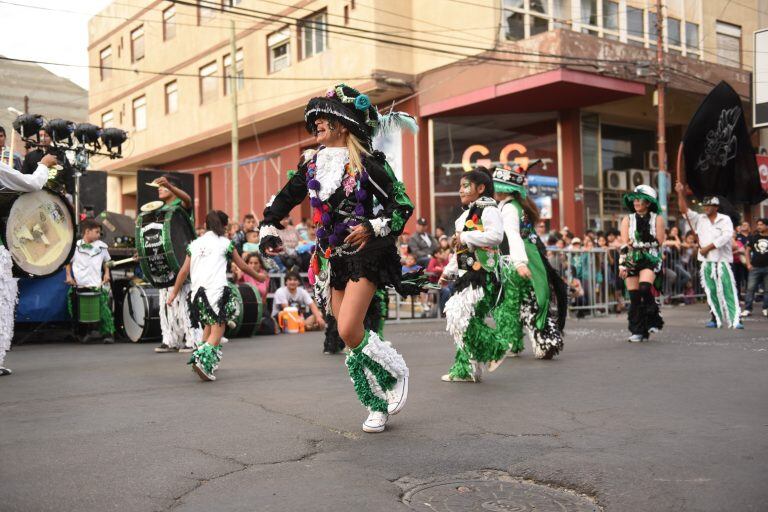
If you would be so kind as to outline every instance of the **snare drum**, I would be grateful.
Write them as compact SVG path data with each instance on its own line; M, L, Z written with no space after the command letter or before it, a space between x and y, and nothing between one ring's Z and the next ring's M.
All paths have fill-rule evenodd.
M100 321L100 310L101 290L92 288L82 287L75 290L77 305L77 319L80 324L98 324Z
M136 246L140 259L140 265L145 278L156 287L163 288L173 286L177 274L186 258L186 248L195 237L195 231L190 217L179 204L170 206L159 204L154 209L144 208L137 220L136 231Z
M128 288L124 297L122 311L123 328L127 338L134 342L159 340L162 336L160 321L160 307L159 290L148 285L132 283Z
M0 233L2 241L10 253L14 264L13 273L18 277L45 277L56 273L70 260L75 248L75 216L72 206L63 196L46 189L26 193L6 192L0 193Z
M228 285L236 299L235 327L229 328L225 331L225 336L229 338L242 337L251 337L254 333L262 320L263 310L263 306L260 293L253 285L246 283L241 283L237 285L230 283Z

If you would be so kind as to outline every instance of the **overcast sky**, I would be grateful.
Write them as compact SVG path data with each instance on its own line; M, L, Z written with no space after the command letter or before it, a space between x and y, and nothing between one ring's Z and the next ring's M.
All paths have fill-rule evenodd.
M88 19L109 4L113 0L0 0L0 55L15 58L71 64L86 66L88 62L87 48L88 44ZM68 79L87 89L88 85L88 68L82 67L44 66L49 70Z

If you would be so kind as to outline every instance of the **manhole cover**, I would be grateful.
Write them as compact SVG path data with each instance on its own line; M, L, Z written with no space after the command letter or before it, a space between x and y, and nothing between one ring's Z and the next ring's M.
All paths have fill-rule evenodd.
M423 485L408 492L404 496L403 501L413 509L418 511L441 512L566 512L592 512L601 510L592 499L574 492L550 487L525 480L519 480L508 477L502 479L453 481Z

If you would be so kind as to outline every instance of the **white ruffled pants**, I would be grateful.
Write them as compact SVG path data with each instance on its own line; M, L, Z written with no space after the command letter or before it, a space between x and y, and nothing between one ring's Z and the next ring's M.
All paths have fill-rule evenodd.
M10 347L14 332L15 308L18 298L18 290L17 279L12 276L12 263L11 256L7 249L0 243L0 366L4 365L5 356L7 351Z
M172 288L163 288L159 290L160 304L160 316L162 336L162 343L172 348L196 348L196 343L202 341L202 330L192 327L189 312L188 296L190 289L190 285L186 282L182 287L179 293L171 305L166 305L167 298Z

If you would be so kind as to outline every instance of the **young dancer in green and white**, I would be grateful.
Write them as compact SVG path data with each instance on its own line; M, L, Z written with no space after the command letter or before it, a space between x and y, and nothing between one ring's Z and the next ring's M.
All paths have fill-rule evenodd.
M441 281L456 279L454 293L444 307L448 332L452 335L456 348L455 361L448 374L441 376L444 382L480 382L485 368L489 371L495 370L505 358L508 344L502 337L499 331L486 324L485 318L496 304L500 294L499 269L500 257L498 248L503 239L503 224L496 202L493 198L493 182L489 171L481 166L464 174L461 179L459 193L462 204L466 209L455 222L454 246L456 250L443 272Z
M187 257L177 276L175 284L167 299L167 304L172 304L189 275L191 282L191 316L193 327L203 325L203 343L192 354L189 363L202 380L211 381L216 379L214 372L218 367L222 354L220 347L221 339L226 329L228 321L234 318L236 308L235 299L228 284L226 273L230 263L233 262L245 273L256 279L258 274L244 262L235 248L234 243L225 236L228 217L224 212L213 210L206 215L206 233L191 242L187 249Z
M525 328L528 332L532 342L535 357L539 359L551 359L563 349L563 329L567 312L567 292L565 284L558 274L549 264L544 254L544 247L534 229L540 217L535 204L528 196L525 186L525 175L518 166L512 169L498 168L493 172L495 196L498 201L504 228L504 239L500 246L501 256L501 280L503 292L502 301L493 309L493 316L498 328L509 344L512 353L517 354L524 349L523 337ZM557 318L550 313L550 303L553 298L557 305Z

